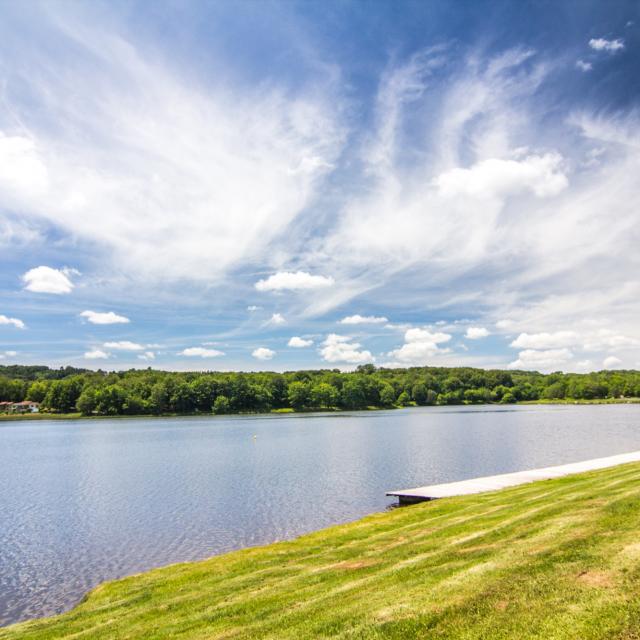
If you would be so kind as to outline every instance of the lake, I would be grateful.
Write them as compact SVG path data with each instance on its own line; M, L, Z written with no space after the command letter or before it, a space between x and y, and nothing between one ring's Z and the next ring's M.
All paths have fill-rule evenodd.
M61 612L76 604L86 591L102 581L179 561L199 559L242 547L281 540L388 508L395 501L384 494L389 490L578 461L640 449L640 405L533 405L525 406L430 407L388 411L322 414L16 422L0 422L0 624Z

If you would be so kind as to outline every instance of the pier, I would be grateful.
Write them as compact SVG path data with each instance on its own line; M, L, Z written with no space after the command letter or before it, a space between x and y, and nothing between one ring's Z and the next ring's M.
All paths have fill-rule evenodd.
M400 504L411 504L441 498L483 493L520 485L536 481L556 478L578 473L606 468L632 462L640 462L640 451L633 452L579 462L537 469L476 478L453 482L387 492L386 495L398 497Z

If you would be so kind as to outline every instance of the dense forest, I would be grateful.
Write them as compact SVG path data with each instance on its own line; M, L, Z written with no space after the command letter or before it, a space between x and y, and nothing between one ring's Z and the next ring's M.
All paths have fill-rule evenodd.
M345 373L335 370L317 370L277 373L267 372L245 373L174 373L149 369L118 372L91 371L69 367L56 370L44 366L0 366L0 401L30 400L40 403L43 411L58 413L80 412L86 415L118 415L263 412L273 410L322 410L425 405L500 403L542 400L628 398L640 398L640 371L604 371L587 374L541 374L536 372L430 367L388 369L365 365L353 372Z

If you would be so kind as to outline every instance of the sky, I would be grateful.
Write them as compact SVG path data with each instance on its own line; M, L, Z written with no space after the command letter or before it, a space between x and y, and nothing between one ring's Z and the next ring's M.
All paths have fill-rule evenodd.
M366 362L381 366L465 366L575 372L640 367L640 4L636 1L413 1L75 2L0 0L0 364L40 364L112 370L149 367L179 370L288 370L306 368L351 369Z

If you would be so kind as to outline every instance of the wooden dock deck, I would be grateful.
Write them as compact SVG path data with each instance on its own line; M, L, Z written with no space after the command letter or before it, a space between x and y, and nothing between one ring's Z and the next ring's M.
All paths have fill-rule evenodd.
M518 472L490 476L396 491L390 491L385 495L398 497L400 504L410 504L440 498L474 494L502 489L540 480L556 478L577 473L611 467L627 463L640 461L640 451L628 453L568 464Z

